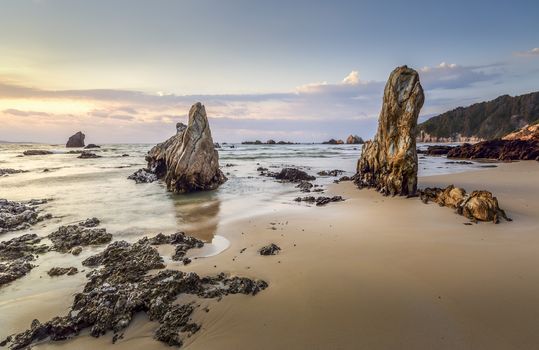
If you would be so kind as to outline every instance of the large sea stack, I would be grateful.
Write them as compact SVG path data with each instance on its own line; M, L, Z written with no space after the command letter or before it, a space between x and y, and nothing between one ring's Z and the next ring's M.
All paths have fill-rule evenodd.
M84 147L85 145L84 141L85 139L85 134L80 131L70 137L69 138L66 144L66 147L70 148L73 147Z
M164 179L168 190L177 193L182 193L215 189L228 180L219 168L219 158L218 153L214 146L204 105L197 103L191 107L187 126L182 123L177 123L177 133L166 141L152 148L146 158L148 162L148 170L153 173L160 179Z
M416 149L416 139L417 121L419 113L424 101L424 96L418 73L406 66L402 66L395 69L390 75L385 87L382 108L379 119L379 126L374 140L365 143L357 167L356 184L360 187L373 187L386 195L401 195L408 196L415 195L417 187L417 173L418 165Z

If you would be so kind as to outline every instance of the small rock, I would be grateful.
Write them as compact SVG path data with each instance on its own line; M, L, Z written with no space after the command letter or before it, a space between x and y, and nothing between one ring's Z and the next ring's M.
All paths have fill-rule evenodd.
M275 255L282 249L273 243L270 244L259 249L259 251L260 255L265 255L263 256L271 255Z

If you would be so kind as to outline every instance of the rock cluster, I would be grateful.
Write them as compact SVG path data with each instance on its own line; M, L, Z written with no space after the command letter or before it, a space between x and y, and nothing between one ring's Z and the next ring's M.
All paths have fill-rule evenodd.
M420 83L418 72L405 66L395 68L391 74L385 87L382 108L379 119L378 130L374 140L366 142L363 147L361 156L358 162L356 184L360 187L373 187L386 195L415 195L417 187L417 170L416 135L417 119L424 100L423 90Z
M178 261L183 260L188 250L195 248L202 248L204 244L202 241L190 236L188 236L183 232L179 232L169 235L165 235L161 233L147 240L151 245L156 245L169 244L175 246L175 252L171 259ZM142 241L146 239L140 240Z
M343 140L339 140L331 139L330 140L323 142L322 143L322 144L326 144L337 145L344 144Z
M501 217L510 222L511 220L507 216L504 210L500 208L496 197L493 196L491 192L482 190L473 192L468 195L464 189L451 185L444 189L440 188L426 188L420 191L420 198L425 203L432 201L442 206L446 206L455 209L457 213L473 221L491 221L498 224Z
M31 262L34 260L36 255L47 252L50 248L46 245L40 243L42 239L35 234L25 234L7 241L0 242L0 287L5 284L22 277L35 267Z
M270 244L259 249L259 254L264 256L273 255L277 254L281 249L280 247L273 243Z
M28 228L32 225L43 220L53 217L49 214L42 216L39 215L38 206L47 202L46 200L32 200L28 202L21 202L9 201L5 199L0 199L0 233L24 229Z
M82 151L78 157L77 158L85 159L100 158L101 158L101 156L91 152L87 151Z
M464 144L453 148L447 153L447 157L451 158L480 159L478 158L501 160L501 161L518 160L539 160L539 141L531 140L521 140L517 139L507 140L497 139L495 140L484 141L474 144Z
M27 156L44 155L49 155L54 153L52 151L44 150L27 150L23 152L23 155Z
M263 172L262 174L276 179L285 182L292 182L311 181L316 179L315 177L308 174L306 172L296 168L284 168L279 172Z
M317 197L311 196L307 196L305 197L299 197L295 198L296 203L297 202L302 202L315 203L317 207L318 206L323 206L331 202L337 202L344 201L344 199L340 196L335 196L331 197L321 196Z
M90 336L99 337L109 331L114 333L113 342L122 337L124 331L138 312L145 312L150 320L160 323L154 334L154 338L171 346L182 346L184 336L188 337L200 329L200 325L195 323L190 317L197 307L194 303L183 302L178 297L183 294L190 294L205 298L214 298L232 294L254 295L267 287L267 283L240 277L227 277L224 273L211 277L201 277L195 273L186 273L175 270L164 270L148 276L147 272L153 269L161 269L165 266L156 249L150 245L150 240L146 239L132 244L122 241L112 243L103 252L84 261L83 265L90 267L101 266L87 275L89 280L83 291L75 295L70 312L65 316L56 317L44 323L34 320L29 330L8 337L4 342L14 349L24 349L34 343L48 338L53 341L63 340L78 335L83 329L89 329Z
M316 173L320 176L330 176L335 177L344 173L345 172L344 170L334 169L335 170L325 171L326 170Z
M84 147L85 145L84 141L85 139L85 134L84 134L80 131L69 137L69 138L66 144L66 147L70 148L73 147Z
M6 168L0 168L0 176L5 176L13 174L24 173L29 171L24 170L7 168Z
M364 140L360 137L356 135L349 135L347 139L346 140L346 144L363 144L364 142Z
M92 245L98 245L107 243L112 240L112 234L106 232L106 228L96 228L100 221L95 218L92 218L78 224L62 226L59 227L57 231L51 233L48 237L53 244L52 249L64 253L70 252L73 248Z
M204 106L200 103L195 103L189 111L189 120L187 126L181 123L177 123L177 133L173 137L151 149L146 158L148 164L147 171L153 173L160 179L164 179L168 190L177 193L181 193L215 189L228 180L219 168L219 156L213 142Z

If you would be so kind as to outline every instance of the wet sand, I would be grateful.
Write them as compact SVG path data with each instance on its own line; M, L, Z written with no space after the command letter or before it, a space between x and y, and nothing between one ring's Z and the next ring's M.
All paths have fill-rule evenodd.
M198 308L193 318L202 324L202 329L185 343L184 349L487 349L533 349L539 347L539 333L536 326L539 310L539 162L519 162L474 172L420 178L420 187L454 184L468 190L487 189L497 196L501 206L514 221L510 222L464 225L468 220L434 204L426 205L416 198L386 198L371 190L358 190L349 182L331 186L330 192L346 197L346 202L332 203L325 207L309 207L295 204L271 213L218 225L217 234L231 241L228 249L216 256L194 260L181 270L210 274L223 272L268 280L269 288L255 296L234 295L218 300L200 300L200 304L209 308L209 313ZM52 314L62 314L70 304L71 290L59 288L51 307L47 301L28 302L29 309L18 308L7 321L9 331L24 328L36 317L43 321ZM112 349L154 349L169 348L150 339L153 326L141 315ZM97 340L85 335L66 342L40 344L36 349L103 348L110 344L112 335ZM276 256L259 256L257 249L269 243L277 243L283 250ZM0 307L4 311L10 307L4 302Z

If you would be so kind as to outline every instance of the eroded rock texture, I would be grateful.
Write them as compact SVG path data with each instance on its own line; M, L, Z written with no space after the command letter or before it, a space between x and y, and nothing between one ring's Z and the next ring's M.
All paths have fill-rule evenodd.
M85 145L84 141L85 139L85 134L80 131L70 137L69 138L66 144L66 147L84 147Z
M426 188L420 192L420 198L425 203L432 201L437 203L441 206L446 206L455 209L457 213L473 221L491 221L498 224L501 217L510 222L511 220L507 216L504 210L500 208L496 197L493 196L491 192L482 190L478 191L474 191L468 195L464 189L451 185L444 189L440 188Z
M50 213L43 216L39 216L39 210L37 206L46 203L48 200L32 200L28 202L21 202L9 201L5 199L0 199L0 233L18 230L25 229L42 220L51 218Z
M25 234L7 241L0 242L0 287L5 284L13 281L24 276L36 266L31 263L37 255L47 252L49 247L40 243L42 239L35 234Z
M219 157L213 142L204 106L200 103L195 103L189 111L189 120L187 126L181 123L177 123L177 134L166 141L153 147L146 158L148 162L148 170L153 173L160 179L164 179L169 191L180 193L215 189L228 180L219 168Z
M382 110L380 114L378 130L374 140L365 142L357 168L356 184L360 187L373 187L387 195L414 195L417 188L417 167L416 139L417 118L424 101L424 96L417 71L403 66L395 69L391 74L385 87L383 101Z

